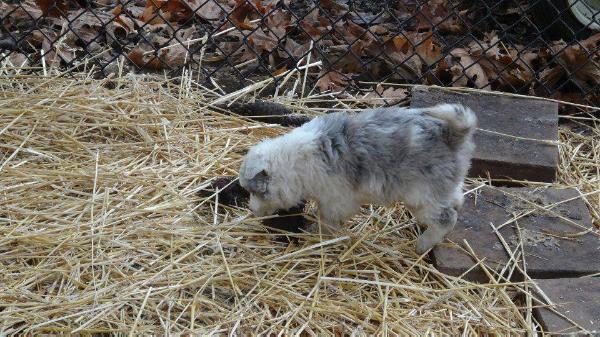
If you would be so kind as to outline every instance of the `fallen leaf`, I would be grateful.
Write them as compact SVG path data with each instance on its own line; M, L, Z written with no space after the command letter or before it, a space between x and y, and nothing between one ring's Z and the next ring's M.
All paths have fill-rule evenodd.
M321 0L319 3L320 6L331 14L335 16L341 16L347 13L349 8L347 4L345 4L345 2L341 0Z
M345 76L335 71L330 71L325 73L323 72L320 73L316 85L319 88L320 92L324 92L330 90L335 92L343 90L349 83L349 79Z
M214 1L210 0L198 0L190 1L186 1L186 2L190 8L193 13L206 20L217 20L221 18L230 9L227 5L223 4L218 4Z
M464 18L462 21L460 18L463 12L460 12L457 14L452 13L450 16L446 16L437 26L437 31L441 33L459 34L466 33L467 29L464 24Z
M418 78L421 76L422 68L422 61L414 47L414 43L408 40L407 36L402 35L396 36L384 42L384 53L382 56L389 65L398 71L404 79L409 79L413 80Z
M326 31L321 27L313 23L310 23L305 20L301 20L303 21L300 21L299 26L306 34L308 34L311 39L315 40L320 38Z
M600 33L596 33L598 34L593 35L588 38L584 40L579 42L588 52L596 55L599 56L598 53L599 53L598 49L600 46Z
M416 15L418 22L417 31L430 31L438 27L438 25L447 19L449 12L447 8L447 0L431 0L425 2L419 6L416 10Z
M170 18L170 15L161 11L161 7L166 4L167 0L147 0L145 8L137 18L141 21L147 24L153 25L167 23Z
M165 14L168 17L165 17L166 21L182 23L186 22L196 15L206 20L216 20L222 17L225 12L231 8L225 4L218 4L216 0L155 0L150 2L155 9L160 9L160 12Z
M390 12L385 11L381 12L366 12L358 10L359 9L355 7L352 11L350 11L346 17L351 21L358 24L367 26L371 26L381 24L387 21L390 21L391 17ZM401 20L397 21L401 23Z
M154 48L145 44L143 45L140 44L130 51L127 56L131 62L140 68L145 68L154 70L158 70L163 69L164 66L158 58L151 53L146 54L146 52L155 50Z
M294 61L299 61L308 51L310 47L310 42L303 43L305 44L300 44L296 42L291 38L287 37L285 41L285 44L282 51L279 51L279 56L283 58L288 58L291 56L296 60Z
M537 53L527 52L519 50L514 47L501 44L495 32L490 32L485 34L483 41L475 41L469 44L468 52L471 57L476 60L484 71L493 89L523 92L527 85L532 81L534 73L534 62L537 58Z
M376 25L373 25L367 28L372 33L380 35L388 34L389 33L389 29L387 25L385 24L380 24Z
M267 17L266 24L268 31L272 32L278 39L282 39L286 36L287 28L291 26L291 15L288 13L280 9L271 12L273 13Z
M236 41L228 42L230 41L225 41L218 44L218 53L226 59L238 59L241 54L247 49L246 45L240 41Z
M67 1L59 0L35 0L36 4L38 5L42 12L44 16L57 17L61 16L66 14L68 9L68 5Z
M197 0L168 0L165 6L161 10L169 14L169 21L181 23L185 22L191 18L194 14L194 9L198 9Z
M253 30L254 26L249 22L252 17L258 17L258 11L252 4L245 0L236 0L236 4L229 16L229 18L234 24L237 27L244 30Z
M11 52L8 57L8 60L12 66L19 68L20 67L25 67L29 64L29 60L26 55L23 54L18 52Z
M465 86L465 82L461 78L462 76L466 76L468 80L474 84L476 88L483 89L490 89L489 80L480 64L479 64L473 60L468 51L462 48L456 48L449 53L459 60L458 64L450 68L453 70L455 78L452 79L455 83L453 86ZM460 82L460 85L456 84Z
M216 4L212 3L208 6L207 3L213 1L197 0L147 0L146 2L145 9L139 14L138 18L144 22L153 25L157 25L169 23L181 23L186 22L191 19L196 12L202 17L202 12L207 18L216 19L212 17L214 16L220 17L221 10Z
M114 16L116 16L120 15L123 11L123 6L124 5L120 4L116 6L115 7L111 12Z
M239 62L245 62L256 59L257 57L261 57L252 49L248 48L248 46L244 45L242 49L242 54L239 58Z
M521 52L519 57L518 58L525 66L524 68L531 70L533 70L537 68L538 67L534 64L538 61L540 55L536 52L530 51L523 51L525 52Z
M185 42L192 39L195 32L196 32L196 28L193 26L186 29L179 30L176 34L177 40L171 40L169 47L161 50L161 57L166 65L171 68L175 69L184 65L191 59L190 50L192 45ZM180 41L180 44L175 42Z
M273 76L277 76L281 74L282 74L287 71L287 67L285 66L280 68L275 70L275 71L270 74Z
M397 35L392 38L385 41L386 52L387 51L394 53L407 54L411 45L408 43L408 39L403 35Z
M451 80L450 85L456 87L468 87L469 82L469 78L464 74L464 68L459 64L453 64L449 69L452 76Z
M434 43L433 36L431 33L425 39L417 43L417 45L415 49L417 54L424 60L427 65L431 66L441 58L441 47L440 47Z
M375 44L373 40L358 40L351 45L350 48L353 53L348 54L354 57L358 56L362 59L364 57L371 56L375 56L373 51L377 52L380 48L374 48Z
M70 13L69 16L68 21L65 21L63 30L67 31L65 39L69 45L74 46L78 44L78 40L82 42L80 45L85 46L100 36L104 27L110 21L110 17L106 14L102 12L92 13L85 10L78 10Z
M324 35L331 31L331 22L328 20L318 15L318 10L314 9L306 15L299 23L300 28L309 36L313 41L318 40Z
M347 43L351 44L358 40L362 41L366 44L372 43L375 39L370 31L350 21L348 21L343 27L336 26L336 29L342 29L342 33L344 36Z
M243 47L243 53L239 59L240 62L245 62L254 59L258 57L263 57L266 55L272 56L271 52L278 46L278 40L271 34L263 32L261 29L257 29L257 30L253 32L247 37L247 41ZM273 64L273 60L269 60L269 64Z
M175 37L171 38L167 38L157 34L153 34L145 38L151 43L141 43L128 53L129 58L137 67L155 70L165 69L176 69L186 64L191 58L189 50L194 44L185 42L192 40L197 28L193 26L188 28L179 30L175 32Z
M581 92L595 92L600 85L600 53L598 49L600 42L600 32L586 39L567 46L563 41L555 42L549 49L544 57L555 62L547 64L545 68L540 75L540 80L541 86L536 86L536 93L543 94L552 93L558 90L564 91L568 89L563 86L566 81L571 81Z
M451 70L445 58L440 60L432 71L427 72L426 78L428 79L426 83L435 85L446 86L450 85L452 82L453 75Z
M258 54L260 54L265 51L270 52L277 47L278 43L278 39L274 36L272 34L263 32L260 28L256 30L247 37L249 43L254 49Z
M106 31L108 35L108 40L114 40L118 42L125 42L125 40L129 34L136 33L136 28L135 30L136 22L129 15L129 11L125 12L122 5L117 5L112 11L112 13L115 17L113 21L112 19L106 27Z
M125 7L123 8L123 12L122 14L135 20L139 22L142 22L137 19L141 14L142 14L146 7L142 6L138 6L137 4L142 4L139 2L144 0L140 0L136 2L131 2L125 3Z
M12 30L19 29L18 27L23 24L27 22L34 23L44 15L41 10L35 7L30 5L26 2L18 5L8 4L10 3L0 2L0 13L8 13L5 17L4 14L2 14L1 20L2 26L6 29Z
M407 90L400 88L395 88L391 87L383 91L382 96L387 99L393 99L390 101L386 101L387 104L395 104L407 98L408 94Z
M351 73L358 73L362 72L363 68L360 57L356 53L348 52L356 46L342 45L333 45L329 46L319 45L314 49L317 59L321 60L325 69L334 69L346 74Z
M394 105L407 98L408 94L407 90L400 88L389 87L385 90L382 85L378 84L374 90L365 95L362 99L363 100L370 104L379 106L384 105Z
M42 45L42 55L41 55L44 59L46 64L52 67L56 67L60 66L61 62L68 64L72 62L75 58L75 52L68 46L63 43L58 43L58 34L55 32L44 32L43 36Z
M30 45L35 49L40 49L45 38L46 38L46 34L44 33L40 30L35 30L31 32L31 34L27 37L26 42Z
M472 42L470 45L470 49L473 51L480 50L488 55L497 55L501 54L500 45L500 41L495 31L484 33L484 37L483 41Z
M112 33L113 37L117 40L123 41L131 34L136 32L135 27L135 23L132 19L128 17L124 17L120 16L110 23L108 27L107 31Z

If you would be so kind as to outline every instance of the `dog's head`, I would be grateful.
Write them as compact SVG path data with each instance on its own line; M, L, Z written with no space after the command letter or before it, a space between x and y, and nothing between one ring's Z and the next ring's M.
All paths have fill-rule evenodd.
M290 193L294 186L289 186L284 172L285 168L281 167L280 162L274 158L268 143L265 142L257 145L250 150L244 159L240 169L239 179L240 185L250 193L249 207L256 216L265 216L274 214L276 211L293 207L297 201Z
M271 215L278 211L288 210L301 204L306 197L307 187L313 184L320 164L322 155L317 135L314 130L315 119L301 127L293 130L285 135L263 141L251 147L245 157L240 169L239 179L240 185L250 193L250 208L256 216L262 216Z
M263 216L273 214L277 208L272 196L273 188L270 183L272 176L268 171L271 171L266 160L260 156L252 153L249 153L244 160L240 169L239 181L241 186L250 193L250 199L249 206L253 213L258 216Z

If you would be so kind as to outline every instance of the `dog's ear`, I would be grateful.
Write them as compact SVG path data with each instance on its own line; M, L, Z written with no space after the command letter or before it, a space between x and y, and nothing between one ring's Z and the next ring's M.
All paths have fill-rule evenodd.
M268 168L268 165L266 161L259 157L247 155L240 168L240 183L244 189L251 193L260 194L266 193L270 178L267 172Z
M248 182L248 191L252 193L259 194L264 194L267 192L267 188L269 180L269 176L265 169L262 169L251 178Z
M327 162L330 163L334 161L335 157L334 158L334 153L333 146L331 138L326 136L322 136L319 141L320 141L320 149Z

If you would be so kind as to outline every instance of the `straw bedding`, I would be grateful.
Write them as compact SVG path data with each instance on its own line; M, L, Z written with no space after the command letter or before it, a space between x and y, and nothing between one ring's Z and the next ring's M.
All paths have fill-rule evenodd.
M263 137L278 135L287 129L230 115L210 103L223 100L221 95L184 79L181 83L134 76L97 82L83 77L75 79L19 76L0 78L0 335L28 333L150 333L328 335L332 334L523 335L537 326L530 307L540 304L523 295L528 290L526 283L512 283L490 270L493 281L480 285L438 273L427 258L414 254L414 241L419 230L410 215L400 205L395 208L365 207L352 223L347 236L337 238L295 233L301 239L290 244L278 241L245 208L217 207L218 199L198 194L216 177L235 174L246 149ZM598 175L600 156L600 128L583 126L584 133L561 129L561 185L577 186L583 193L600 189ZM586 197L598 225L600 200L595 193ZM311 97L303 100L280 99L285 105L307 106ZM475 189L484 182L473 181L469 188ZM507 265L504 277L516 268ZM352 108L352 99L343 104ZM315 114L319 111L301 108Z

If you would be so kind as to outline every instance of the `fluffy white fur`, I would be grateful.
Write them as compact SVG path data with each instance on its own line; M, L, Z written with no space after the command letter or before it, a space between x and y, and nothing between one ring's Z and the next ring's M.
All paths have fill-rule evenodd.
M318 204L322 222L334 228L350 218L359 211L361 205L371 203L389 205L402 200L419 222L429 227L417 240L417 251L422 254L439 242L455 225L458 211L463 203L462 184L469 167L474 147L472 137L476 124L476 117L470 109L457 105L448 104L425 109L413 109L393 108L369 110L356 114L336 113L317 118L285 135L261 142L250 149L240 169L240 184L251 193L250 208L258 216L270 215L281 209L288 209L295 206L302 200L315 200Z

